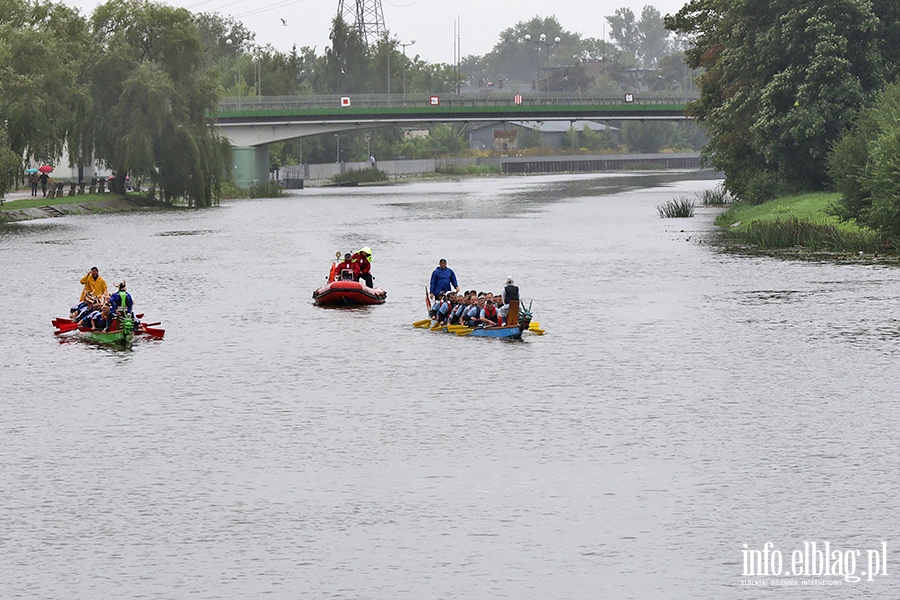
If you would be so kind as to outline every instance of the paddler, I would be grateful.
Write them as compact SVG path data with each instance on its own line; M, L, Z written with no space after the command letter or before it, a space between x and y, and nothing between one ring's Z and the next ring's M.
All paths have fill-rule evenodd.
M502 305L499 310L500 314L508 326L518 325L519 307L519 289L514 283L512 276L510 276L506 279L505 286L501 294L502 301Z
M118 284L118 291L110 296L109 304L111 314L118 316L120 311L128 315L132 315L133 304L133 300L131 296L126 290L126 283L124 280Z
M103 278L99 277L99 269L95 266L90 269L89 273L82 278L80 282L84 287L81 294L80 301L84 301L87 294L90 293L97 297L107 293L107 285Z

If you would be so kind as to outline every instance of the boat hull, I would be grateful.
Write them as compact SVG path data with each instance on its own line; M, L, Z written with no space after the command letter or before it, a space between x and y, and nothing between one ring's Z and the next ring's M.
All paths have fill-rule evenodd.
M506 339L521 339L522 333L518 325L510 326L483 328L475 328L469 335L476 337L484 337Z
M79 332L82 337L88 340L99 343L114 344L118 343L127 344L133 340L134 335L131 331L127 333L121 330L108 332L98 331L86 331L80 330Z
M329 283L313 292L313 301L320 306L334 306L338 307L383 304L387 298L385 290L378 288L370 288L359 282L341 280Z

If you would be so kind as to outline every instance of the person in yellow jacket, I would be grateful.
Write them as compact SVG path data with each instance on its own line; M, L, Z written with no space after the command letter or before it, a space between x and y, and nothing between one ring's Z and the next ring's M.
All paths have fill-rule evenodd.
M90 272L81 279L80 283L84 285L80 300L83 301L87 293L90 293L97 297L107 294L107 285L103 278L99 277L99 269L95 266L91 268Z

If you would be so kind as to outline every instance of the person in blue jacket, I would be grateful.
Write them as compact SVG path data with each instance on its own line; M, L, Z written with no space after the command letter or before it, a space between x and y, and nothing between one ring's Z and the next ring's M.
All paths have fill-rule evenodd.
M430 292L434 297L443 292L447 292L454 288L458 294L459 288L455 274L452 269L448 268L446 259L440 259L438 267L432 273L430 284Z

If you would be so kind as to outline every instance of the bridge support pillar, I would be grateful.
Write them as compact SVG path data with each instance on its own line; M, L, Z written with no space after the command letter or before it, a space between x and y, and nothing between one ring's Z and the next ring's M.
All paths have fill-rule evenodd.
M269 154L267 145L250 147L232 147L232 154L232 179L236 185L246 189L255 184L266 183L269 178Z

